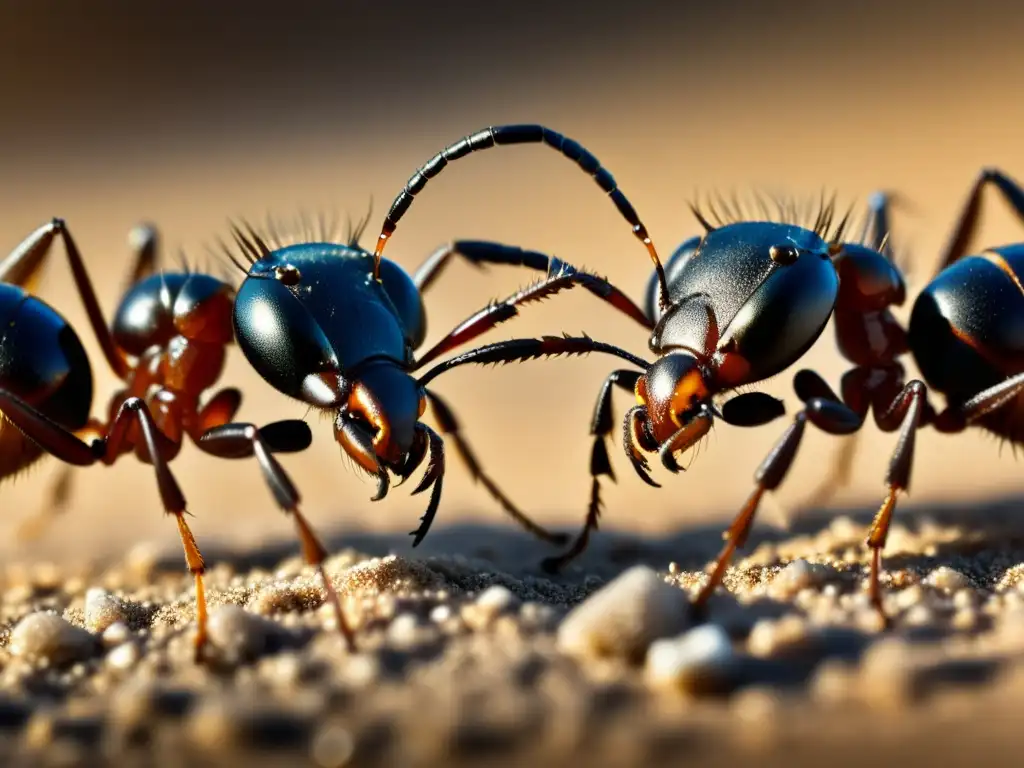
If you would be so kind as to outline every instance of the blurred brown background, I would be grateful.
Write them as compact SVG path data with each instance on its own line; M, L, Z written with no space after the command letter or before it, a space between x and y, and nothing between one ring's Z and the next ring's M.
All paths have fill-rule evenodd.
M375 200L369 243L390 201L416 167L447 143L488 124L540 121L579 139L611 169L646 221L664 257L698 229L685 204L699 191L773 187L804 197L835 189L843 202L861 200L876 187L901 190L910 203L894 220L896 243L913 255L912 290L923 286L974 175L983 164L997 164L1024 178L1023 18L1015 3L732 2L598 9L597 4L409 3L289 3L273 12L251 3L238 13L186 4L112 4L4 3L0 8L0 147L0 249L7 250L48 216L66 216L86 256L108 314L112 314L127 263L126 231L142 218L161 225L168 257L180 248L197 259L230 217L326 211L361 216ZM430 186L404 220L387 254L412 270L433 247L452 237L489 238L544 250L606 274L639 300L649 273L648 258L603 196L574 166L544 148L496 150L462 161ZM441 380L438 389L458 405L466 430L494 475L523 506L546 521L577 525L589 492L587 424L598 385L612 362L597 357L492 369L463 369ZM690 471L650 490L634 477L617 444L613 454L621 484L607 491L606 526L656 534L733 512L748 493L751 473L785 425L753 430L719 428ZM173 526L162 518L151 470L128 458L116 467L78 472L73 515L29 549L8 542L4 560L113 553L144 537L174 543ZM210 460L189 445L173 466L190 500L200 542L222 539L241 544L291 534L251 464ZM328 530L365 527L402 531L413 528L426 500L399 487L382 503L370 504L371 484L342 460L325 421L310 452L285 462L304 493L309 517ZM919 442L912 501L979 499L1021 490L1020 465L987 436L942 437L928 431ZM581 330L644 354L646 336L583 293L540 304L485 339ZM508 269L481 273L457 264L429 296L431 340L492 298L508 293L534 276ZM236 349L223 383L244 387L243 415L258 421L305 416L306 407L279 396L252 374ZM836 503L874 506L894 439L869 427L852 484ZM437 525L470 518L500 523L500 511L453 460ZM801 458L778 499L780 509L799 507L838 442L809 432ZM40 505L55 466L49 462L4 488L2 530L10 530ZM96 352L59 249L41 291L80 328L90 350ZM997 203L985 218L983 240L990 245L1024 238L1024 229ZM829 330L807 360L835 383L844 369ZM113 380L95 356L99 395L112 391ZM790 401L791 371L766 387Z

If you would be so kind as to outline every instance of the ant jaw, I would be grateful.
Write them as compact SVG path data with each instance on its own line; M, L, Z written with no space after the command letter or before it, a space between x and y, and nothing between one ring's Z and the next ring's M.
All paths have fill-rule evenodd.
M689 412L694 415L687 419L681 419L682 425L672 436L661 444L658 449L659 456L664 467L670 472L677 473L683 469L675 460L675 453L685 452L697 444L711 429L716 411L713 405L708 402L703 402Z

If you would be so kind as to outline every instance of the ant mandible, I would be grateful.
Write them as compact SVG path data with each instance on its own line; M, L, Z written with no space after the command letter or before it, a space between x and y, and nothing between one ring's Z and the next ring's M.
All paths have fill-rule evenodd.
M592 423L592 497L583 531L566 554L544 562L551 571L562 567L583 550L600 511L599 476L613 477L604 440L612 430L611 393L614 386L633 391L638 401L624 416L623 447L638 475L653 486L644 452L658 452L663 466L677 473L675 454L693 447L710 429L715 418L736 426L760 426L785 415L783 402L762 392L745 392L717 405L715 397L783 372L804 356L833 317L840 353L855 366L842 377L840 397L815 371L798 370L793 386L803 406L755 473L755 488L724 536L726 542L694 604L701 610L723 578L732 555L746 541L763 494L781 485L796 455L808 421L829 435L852 435L862 428L870 411L880 430L899 433L885 479L886 494L865 542L872 552L868 586L870 601L886 623L880 584L881 559L898 494L909 490L916 431L927 424L944 433L960 433L973 424L1014 442L1024 442L1022 343L1005 319L1024 306L1024 244L1013 244L966 256L968 243L976 228L984 186L994 184L1024 222L1024 189L998 170L985 170L974 185L934 278L916 298L906 330L890 311L905 301L906 289L887 242L888 214L885 195L872 198L872 237L862 243L841 241L848 216L830 233L834 206L824 206L811 229L784 222L744 220L735 210L712 223L694 207L706 234L684 242L648 285L646 310L655 327L649 346L660 357L652 364L589 338L518 339L489 345L450 359L430 373L435 375L460 365L508 362L547 354L605 352L628 360L641 370L615 370L603 384ZM901 355L912 354L924 380L905 381ZM927 400L928 387L945 395L946 407L938 412Z
M71 466L111 465L128 453L153 466L164 511L176 519L188 567L195 580L197 628L194 653L200 661L207 639L207 612L203 579L205 562L186 520L186 499L168 465L177 456L186 436L207 452L236 459L255 455L264 472L273 478L272 491L291 484L271 452L297 452L311 445L311 432L303 420L286 420L258 428L251 424L230 423L241 405L241 393L233 388L223 389L201 404L202 394L215 385L221 374L227 347L232 341L231 315L234 293L230 286L212 276L184 269L180 272L156 271L157 235L148 225L132 230L135 251L129 285L108 328L79 250L63 220L54 219L31 233L0 265L0 480L14 475L49 454ZM62 239L75 284L106 362L124 386L110 398L106 420L91 418L93 383L91 364L74 329L57 311L27 290L40 274L55 238ZM67 475L57 485L66 494ZM298 515L300 529L309 528Z
M427 460L425 474L413 493L432 492L419 527L411 533L416 547L428 531L438 509L445 469L443 437L421 421L429 402L442 433L448 436L471 473L519 524L545 541L563 545L569 538L547 531L521 513L486 474L462 435L451 406L423 384L433 373L416 380L413 374L420 368L517 315L520 307L580 284L645 327L651 327L642 310L605 280L543 253L487 241L455 241L432 254L412 276L381 253L416 194L451 161L496 145L544 143L575 162L610 198L660 270L659 256L642 222L610 173L582 145L541 125L511 125L486 128L444 148L415 173L396 198L387 215L373 254L358 246L359 232L346 244L312 241L286 245L274 231L261 235L250 226L236 242L249 265L236 263L245 275L234 305L235 338L252 366L269 383L283 393L334 415L334 436L346 454L378 481L374 502L387 495L392 473L403 482ZM423 296L456 254L479 266L494 264L521 266L547 273L546 277L501 301L491 303L452 330L417 359L415 352L425 341L427 327Z

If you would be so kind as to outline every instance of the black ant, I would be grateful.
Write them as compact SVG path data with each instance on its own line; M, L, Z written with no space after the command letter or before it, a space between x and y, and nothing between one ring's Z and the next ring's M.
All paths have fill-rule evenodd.
M660 356L653 364L588 338L518 339L489 345L445 361L431 375L464 364L509 362L549 354L603 352L625 358L642 370L616 370L602 386L592 422L591 501L583 531L569 551L544 563L554 571L582 552L600 511L599 476L614 478L604 442L612 430L611 393L614 386L632 391L638 402L624 415L623 448L640 477L654 486L644 452L658 452L663 466L678 473L675 454L693 447L710 430L715 417L735 426L756 427L785 415L783 402L762 392L743 392L717 405L716 396L766 379L794 365L816 341L832 317L841 354L855 366L841 378L841 398L815 371L798 370L793 385L803 406L753 476L756 487L723 537L727 541L694 605L700 610L721 582L734 551L745 543L763 494L780 486L797 452L807 422L833 435L852 435L862 428L870 410L880 430L899 433L886 478L887 492L866 539L872 554L868 591L871 602L885 621L880 585L880 560L899 492L908 491L917 428L929 425L944 433L959 433L974 424L1015 443L1024 442L1024 368L1018 352L1024 345L1006 320L1024 305L1024 244L1012 244L967 256L967 245L977 226L982 188L993 183L1024 222L1024 189L997 170L985 170L974 185L936 275L915 300L907 330L890 312L905 301L907 291L888 242L887 197L876 195L861 243L841 241L849 214L830 232L835 206L824 205L811 229L777 221L746 221L736 210L710 220L693 208L706 233L683 243L664 267L652 276L646 296L646 315L655 325L649 348ZM900 356L911 353L924 379L906 382ZM928 386L946 396L946 409L937 412L927 401Z
M518 314L518 308L579 284L646 327L648 322L641 309L602 279L542 253L492 242L456 241L432 254L412 276L381 253L416 194L451 161L499 144L545 143L578 164L607 193L660 268L657 252L635 211L611 175L592 154L571 139L538 124L489 127L446 147L417 171L397 197L387 215L374 254L358 247L359 231L348 243L308 242L285 245L273 230L264 236L250 227L235 239L249 266L235 262L246 274L233 304L236 339L253 368L275 389L333 415L335 438L347 455L378 481L374 502L387 495L392 473L403 482L426 460L427 468L413 494L431 489L430 501L418 528L412 532L414 547L423 540L438 510L445 468L443 437L421 421L429 402L442 433L448 436L471 473L518 523L542 540L563 545L569 538L546 530L521 513L486 474L462 435L451 407L424 384L432 372L417 380L413 372ZM545 278L472 315L417 358L414 352L424 344L427 327L422 296L455 254L476 265L497 264L523 266L547 273ZM286 508L299 497L293 488L277 497Z
M242 403L238 389L224 388L201 404L202 394L218 382L232 334L233 288L213 276L191 271L156 271L157 234L149 225L133 230L135 252L129 286L108 328L76 243L62 219L54 219L30 234L0 265L0 479L15 475L48 453L71 466L110 465L128 453L153 466L164 510L176 519L188 567L195 580L197 626L194 650L199 661L207 638L207 612L203 580L204 560L186 520L186 500L168 465L177 456L186 436L210 453L237 458L255 455L265 473L274 476L273 489L291 484L270 452L297 452L311 445L309 426L299 420L280 421L260 429L250 424L230 423ZM26 290L40 273L56 237L62 238L74 281L107 364L125 386L110 398L106 419L92 419L93 379L89 360L75 330L56 310ZM67 491L67 476L58 483L61 495ZM300 530L309 529L303 518L296 513Z

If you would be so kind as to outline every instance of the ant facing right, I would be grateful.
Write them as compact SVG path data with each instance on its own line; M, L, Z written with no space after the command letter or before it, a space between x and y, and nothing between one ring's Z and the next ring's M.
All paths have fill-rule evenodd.
M783 402L762 392L745 392L716 403L723 394L765 380L793 366L813 346L832 317L840 353L854 365L841 379L841 397L812 369L797 371L793 386L803 405L754 475L755 488L724 535L726 542L693 606L700 612L723 579L733 553L746 542L762 496L782 484L798 451L807 421L828 434L850 436L862 429L870 411L882 432L899 432L885 480L886 494L865 541L872 553L868 590L871 602L887 624L880 586L880 561L899 493L909 490L916 430L928 425L943 433L959 433L975 425L1014 443L1024 443L1024 342L1014 320L1024 321L1024 243L1001 246L968 256L967 247L977 227L983 189L993 184L1024 222L1024 189L1000 171L987 169L977 178L935 275L915 300L907 329L890 312L905 301L907 291L888 244L888 205L885 195L874 195L861 243L842 240L849 214L833 229L834 205L823 206L810 230L791 222L793 211L780 206L780 221L751 221L725 204L725 216L693 209L706 234L683 242L663 268L659 262L648 286L645 311L655 327L648 343L658 360L610 373L601 388L592 422L591 499L583 530L566 554L544 561L555 572L584 551L601 509L599 477L614 478L605 443L612 431L611 396L614 386L634 392L637 402L623 418L623 447L639 477L654 485L644 453L658 452L663 466L674 473L681 470L674 456L695 446L717 418L738 427L764 425L786 414ZM432 376L466 363L491 364L556 354L602 351L630 360L629 354L585 337L565 339L540 353L519 339L488 345L452 358L431 372ZM900 358L910 352L924 379L906 382ZM945 395L946 407L938 412L927 400L928 387Z

